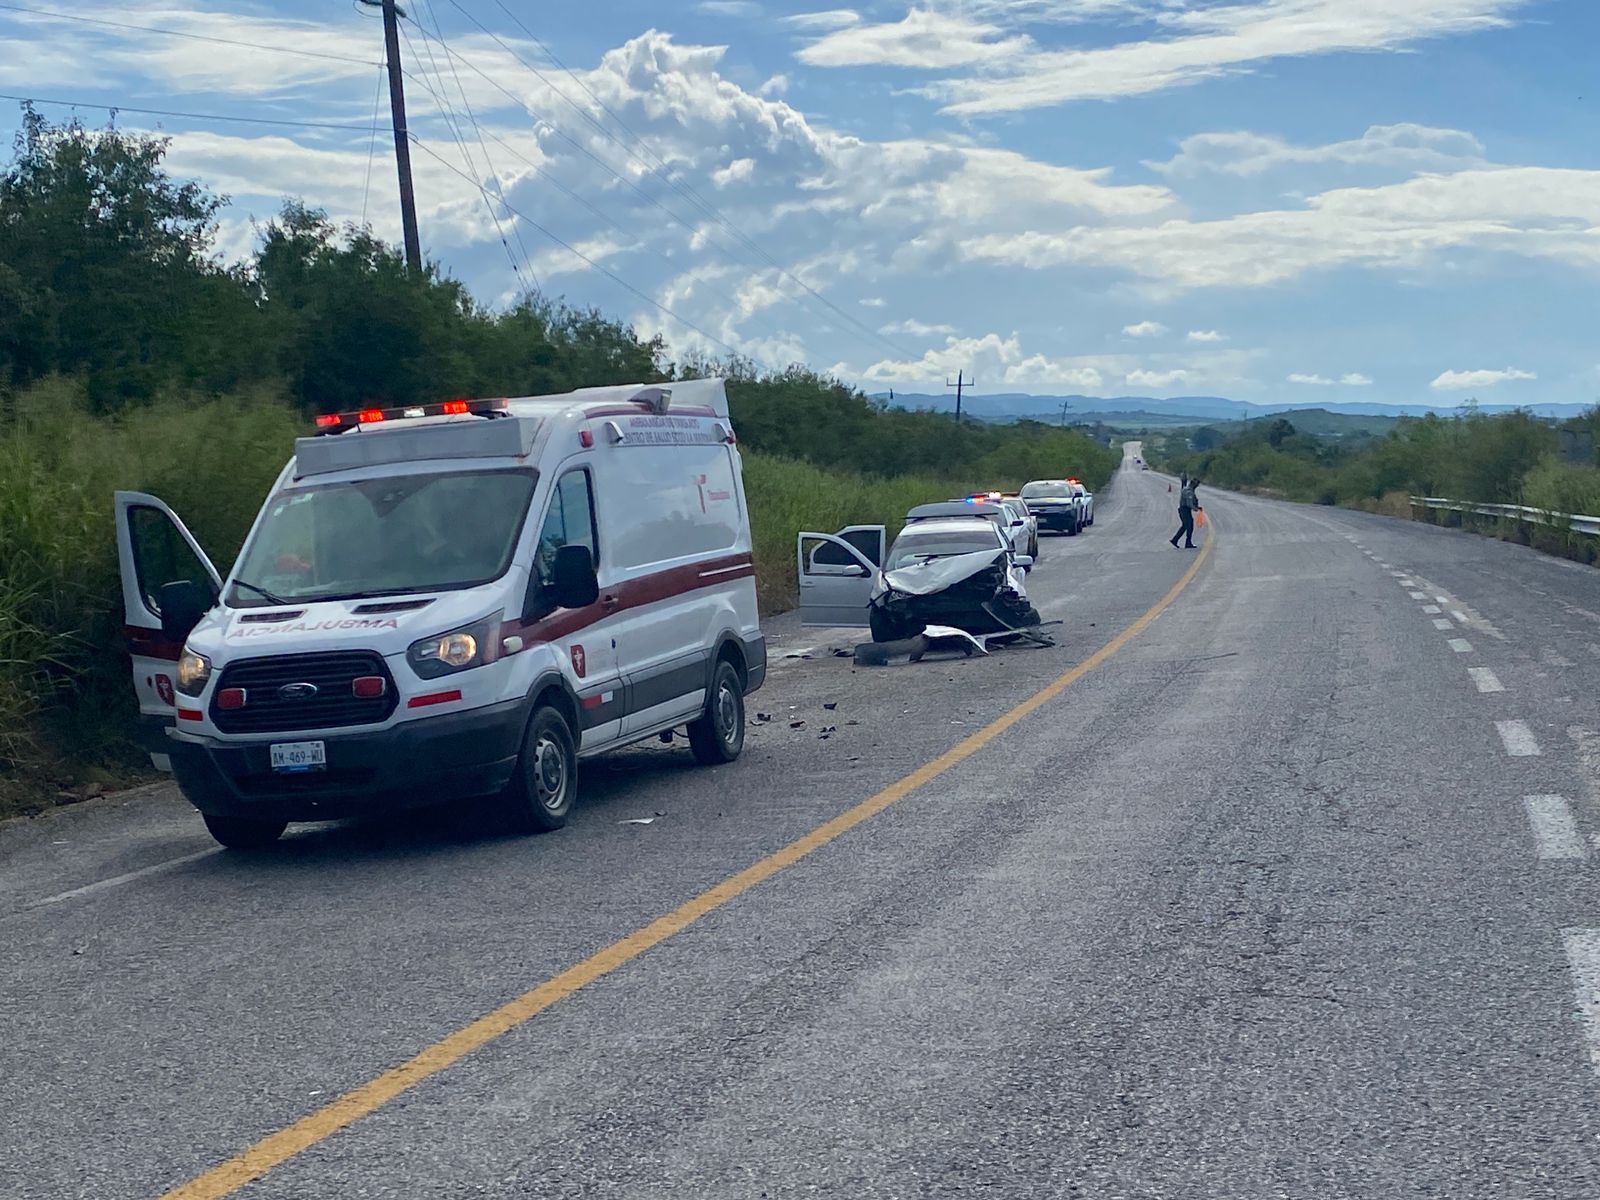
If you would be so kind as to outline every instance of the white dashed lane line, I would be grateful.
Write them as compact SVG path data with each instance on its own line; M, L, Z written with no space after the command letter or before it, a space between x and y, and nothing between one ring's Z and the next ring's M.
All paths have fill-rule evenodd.
M1502 692L1506 690L1492 670L1486 667L1468 667L1468 672L1480 693L1493 693Z
M1453 622L1446 618L1435 618L1433 624L1436 629L1443 630L1449 630L1454 628Z
M1458 638L1451 638L1448 642L1451 649L1457 653L1471 653L1473 649L1472 645L1466 639Z
M1524 803L1535 840L1537 857L1542 860L1581 859L1587 857L1587 848L1578 830L1571 807L1565 798L1557 795L1532 795L1524 797Z
M1542 752L1536 739L1526 723L1520 720L1502 720L1496 722L1496 728L1508 755L1515 757L1539 756Z
M1422 611L1426 614L1433 615L1439 615L1442 611L1439 605L1423 605Z
M1425 600L1427 595L1423 592L1417 591L1412 591L1408 594L1412 600Z
M1459 623L1464 625L1469 623L1469 618L1462 612L1458 610L1451 610L1451 616Z
M1578 1010L1577 1014L1581 1022L1591 1062L1600 1071L1600 929L1567 928L1561 932L1573 980Z

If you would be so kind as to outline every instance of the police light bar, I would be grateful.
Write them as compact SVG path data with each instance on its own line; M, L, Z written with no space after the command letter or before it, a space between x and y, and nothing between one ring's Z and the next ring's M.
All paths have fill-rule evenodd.
M340 432L365 425L381 423L385 421L456 415L474 415L488 417L505 414L509 407L509 400L505 398L490 399L452 400L433 404L386 408L370 408L346 413L318 415L314 420L319 434Z

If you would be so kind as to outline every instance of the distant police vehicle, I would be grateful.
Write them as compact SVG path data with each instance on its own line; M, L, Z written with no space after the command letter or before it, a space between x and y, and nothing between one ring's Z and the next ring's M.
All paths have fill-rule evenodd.
M1019 495L1037 520L1039 529L1075 535L1086 525L1083 498L1070 482L1064 479L1054 480L1032 480L1023 486Z
M1095 520L1094 503L1094 496L1081 481L1075 478L1069 478L1065 481L1078 498L1080 504L1081 524L1085 527L1093 525Z
M740 461L721 380L583 390L554 397L444 403L318 418L321 435L299 439L229 575L224 579L174 513L155 496L118 492L115 504L126 625L136 690L156 763L169 766L217 840L232 848L267 845L293 820L317 820L416 804L496 795L512 827L533 833L562 826L576 794L578 759L685 725L695 757L708 764L736 759L745 740L744 699L766 676Z

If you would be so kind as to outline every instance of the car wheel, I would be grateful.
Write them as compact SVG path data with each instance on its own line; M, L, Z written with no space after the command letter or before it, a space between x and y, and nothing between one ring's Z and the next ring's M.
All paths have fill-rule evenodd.
M714 765L732 762L740 756L745 738L745 712L743 688L738 671L730 661L720 660L713 674L704 714L688 726L688 736L695 759L703 765Z
M1068 537L1076 536L1080 531L1079 522L1075 520L1068 524L1065 531Z
M287 827L287 821L275 821L223 815L202 814L205 825L215 840L224 847L235 850L247 850L262 849L276 842Z
M541 704L536 709L529 723L515 773L505 795L505 817L510 828L517 833L539 833L553 831L564 826L576 795L577 779L577 759L575 741L569 725L561 713L549 705Z

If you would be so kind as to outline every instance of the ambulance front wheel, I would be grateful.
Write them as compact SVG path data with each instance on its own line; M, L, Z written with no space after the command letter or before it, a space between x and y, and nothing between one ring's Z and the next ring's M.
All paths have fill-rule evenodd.
M745 712L743 687L738 670L726 659L721 659L713 673L704 713L688 726L689 741L696 760L703 765L714 765L732 762L740 756L745 738Z
M531 716L515 775L505 794L507 822L514 832L533 834L552 831L564 827L576 794L577 766L576 744L568 722L557 709L547 704L540 704Z

